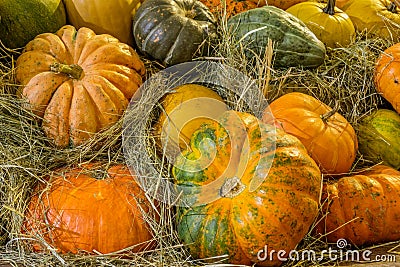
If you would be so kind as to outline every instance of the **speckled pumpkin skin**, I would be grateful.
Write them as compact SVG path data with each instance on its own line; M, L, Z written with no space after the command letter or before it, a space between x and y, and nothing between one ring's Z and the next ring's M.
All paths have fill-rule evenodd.
M182 157L177 159L173 172L177 184L194 187L201 193L190 208L180 207L178 216L177 227L180 238L190 249L191 254L196 258L204 258L228 254L228 262L234 264L249 264L256 263L261 266L275 266L281 263L275 256L272 260L259 261L257 255L266 245L269 251L282 249L289 252L302 240L318 213L318 204L321 185L321 174L317 165L310 157L301 142L294 136L287 134L271 125L262 123L251 114L228 111L222 117L219 123L215 122L205 125L193 134L191 141L191 151L187 150ZM225 181L235 176L240 179L242 190L236 191L238 187L233 188L230 195L221 196L218 200L196 206L196 201L205 203L210 192L200 188L218 179ZM212 150L214 141L217 155L206 169L195 172L184 171L195 168L198 161L191 160L210 156L207 152ZM260 177L256 170L257 162L268 161L273 162L266 176ZM257 189L250 190L252 181L258 178L265 178ZM249 146L244 146L243 141L248 136ZM276 133L276 149L272 144ZM229 140L227 128L233 137ZM221 194L223 187L216 189ZM237 127L241 122L245 127ZM204 142L208 137L212 142Z

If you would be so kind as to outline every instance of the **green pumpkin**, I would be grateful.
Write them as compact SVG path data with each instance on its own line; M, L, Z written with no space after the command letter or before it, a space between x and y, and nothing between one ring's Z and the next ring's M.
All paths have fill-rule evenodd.
M190 61L198 51L201 44L207 39L213 39L216 34L215 19L207 7L199 1L195 0L146 0L137 10L133 19L133 33L136 44L140 51L160 61L166 65L172 65L183 62Z
M273 66L278 67L305 66L303 67L316 67L320 65L324 62L326 50L324 45L306 25L296 17L281 9L273 6L264 6L243 12L228 19L228 29L234 37L235 40L240 43L240 46L244 47L246 56L250 58L256 56L263 56L268 45L268 39L272 40L274 53Z
M48 32L53 33L66 24L66 15L63 2L59 0L0 0L0 39L5 46L9 48L18 48L23 47L30 41L39 34Z
M275 257L265 259L263 251L266 245L269 251L282 249L290 252L305 236L317 215L322 178L319 168L308 154L305 148L297 138L260 121L250 114L227 110L218 121L204 125L191 136L191 148L178 157L172 170L177 185L185 188L181 197L183 204L179 209L177 225L178 233L184 244L188 246L193 257L202 259L203 258L228 255L227 263L238 264L278 265L280 260Z
M400 169L400 115L394 111L386 109L379 109L363 119L358 126L357 132L359 145L359 149L364 158L375 163L383 162L383 164L388 165L396 169Z

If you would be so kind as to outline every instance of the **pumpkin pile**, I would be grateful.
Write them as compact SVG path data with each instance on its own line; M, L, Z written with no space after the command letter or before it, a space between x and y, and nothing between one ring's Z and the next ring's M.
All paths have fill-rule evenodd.
M33 266L50 265L182 265L230 264L252 266L279 266L289 264L277 253L260 257L265 251L300 251L305 248L319 252L333 247L339 239L345 239L351 248L363 248L400 240L400 93L400 20L398 2L389 0L264 1L244 0L125 0L100 1L44 0L20 1L0 0L0 155L0 252L13 263L30 262ZM132 119L132 106L137 113L133 114L143 129L126 127ZM200 64L193 68L195 62L212 62L219 70ZM127 142L127 136L135 136L137 143ZM225 74L230 68L236 71L234 77ZM198 80L196 75L202 75L209 79ZM154 79L160 73L169 75ZM136 155L131 159L127 150Z

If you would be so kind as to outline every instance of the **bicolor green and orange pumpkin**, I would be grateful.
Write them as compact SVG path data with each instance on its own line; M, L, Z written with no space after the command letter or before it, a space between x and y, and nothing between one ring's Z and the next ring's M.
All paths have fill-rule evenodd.
M199 259L224 255L228 255L228 264L251 264L256 263L261 266L277 266L281 262L276 258L264 260L259 258L260 253L267 245L269 250L292 250L302 240L318 213L318 206L322 177L317 165L308 154L305 148L297 138L288 134L272 125L263 123L250 114L230 110L224 113L219 120L203 126L191 136L191 147L178 157L172 170L177 185L187 189L178 212L177 223L178 233L184 244L188 246L192 256Z

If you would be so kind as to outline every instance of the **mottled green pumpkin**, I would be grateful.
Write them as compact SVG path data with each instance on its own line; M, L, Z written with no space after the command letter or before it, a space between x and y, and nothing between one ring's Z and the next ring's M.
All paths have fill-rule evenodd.
M178 157L173 168L173 174L177 185L191 189L198 194L190 195L188 189L184 197L190 205L179 207L177 227L180 238L188 246L193 257L204 258L225 255L229 256L228 262L234 264L249 264L256 263L261 266L279 265L281 262L276 258L263 260L257 256L263 256L263 251L266 245L269 250L283 250L290 252L305 236L318 213L318 204L322 178L318 167L308 154L305 148L297 138L284 132L272 125L263 123L250 114L227 110L218 121L204 125L191 136L191 148Z
M133 33L136 44L140 51L162 62L166 65L172 65L184 62L189 61L196 55L203 54L198 51L200 46L208 39L212 39L216 35L215 18L207 7L199 1L195 0L146 0L141 5L136 12L133 18Z
M326 50L325 46L305 24L293 15L279 8L272 6L264 6L243 12L232 17L228 21L228 29L232 34L237 42L245 49L245 53L247 57L251 58L255 56L264 56L269 39L273 42L273 49L274 53L273 64L276 67L288 67L293 66L316 67L320 65L324 62Z
M53 33L66 24L66 14L63 2L60 0L0 0L0 40L7 48L17 48L25 46L30 41L39 34L49 32Z
M376 163L383 163L396 169L400 169L400 115L394 111L386 109L379 109L363 119L359 124L357 134L358 135L359 149L363 157Z

